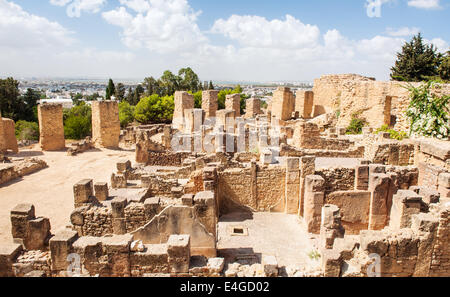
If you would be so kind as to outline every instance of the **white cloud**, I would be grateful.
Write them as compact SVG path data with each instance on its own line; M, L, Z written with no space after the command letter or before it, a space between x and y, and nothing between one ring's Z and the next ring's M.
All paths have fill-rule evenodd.
M123 43L128 47L133 49L146 48L152 51L160 53L187 51L191 51L207 40L200 30L196 22L197 18L200 13L195 11L191 8L186 0L147 0L149 7L144 13L131 14L125 7L121 7L114 10L102 13L103 18L109 23L121 27L123 32L121 34ZM130 7L134 7L139 1L122 1Z
M17 49L32 49L44 47L64 47L73 43L76 41L71 37L72 33L57 22L52 22L45 18L31 14L25 11L19 6L11 2L4 0L0 0L0 47L11 47Z
M408 6L414 7L422 9L439 9L441 8L440 4L440 0L409 0L408 2Z
M69 17L80 17L82 12L94 13L98 13L101 9L104 4L106 4L107 0L50 0L50 4L58 6L67 6L66 12Z
M395 37L408 36L417 35L420 31L420 29L415 27L410 28L408 27L403 27L396 29L389 27L386 30L386 34L389 34L387 35Z
M318 27L303 23L290 15L286 15L285 20L279 20L277 19L270 21L263 17L257 16L245 16L233 15L226 20L220 19L215 22L211 30L214 33L219 33L239 42L243 46L266 48L274 47L281 48L314 47L317 44L320 34Z
M133 10L140 13L143 13L149 10L150 8L150 3L146 0L119 0L120 4L124 5Z
M446 41L440 38L435 38L431 40L427 40L425 39L424 41L429 44L433 44L437 49L439 52L444 53L450 50L449 45Z

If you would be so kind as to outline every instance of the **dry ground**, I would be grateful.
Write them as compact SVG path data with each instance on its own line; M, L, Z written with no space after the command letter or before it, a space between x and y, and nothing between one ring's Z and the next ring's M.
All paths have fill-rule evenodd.
M10 155L7 157L23 157L34 156L42 159L46 161L49 167L40 171L0 186L0 242L8 242L12 241L11 233L10 214L10 210L20 203L30 203L34 204L36 211L36 216L42 216L50 218L51 225L53 233L69 224L70 214L74 208L73 203L73 185L79 181L86 178L92 179L96 182L106 182L110 183L111 174L115 171L116 162L121 159L126 158L133 161L136 154L132 151L114 150L93 150L85 152L73 157L66 155L66 152L41 152L37 146L32 149L21 150L19 154L15 155Z

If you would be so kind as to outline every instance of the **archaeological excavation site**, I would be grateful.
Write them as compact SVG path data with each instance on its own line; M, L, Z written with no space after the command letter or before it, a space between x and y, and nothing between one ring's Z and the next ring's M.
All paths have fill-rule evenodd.
M257 98L247 98L245 112L241 113L240 94L226 96L225 109L218 109L218 90L203 91L201 108L195 108L193 94L179 91L175 93L173 122L169 124L131 125L121 130L117 101L92 102L92 136L82 141L69 143L64 137L63 105L44 103L38 106L40 138L38 145L19 146L14 135L14 120L0 118L0 276L7 277L291 277L449 277L450 271L450 142L444 139L413 137L397 140L389 132L377 130L384 126L397 131L408 131L411 124L405 114L411 100L406 82L385 82L354 74L325 75L315 80L313 89L292 91L289 87L277 87L267 107ZM347 129L356 115L366 120L361 134L349 134ZM432 90L437 94L450 94L450 84L441 84Z

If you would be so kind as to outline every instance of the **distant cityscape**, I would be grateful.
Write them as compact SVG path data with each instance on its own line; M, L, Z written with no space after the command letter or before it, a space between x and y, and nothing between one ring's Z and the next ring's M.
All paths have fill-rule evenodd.
M75 95L80 94L84 97L91 96L98 94L97 100L103 100L106 94L106 88L108 83L108 79L86 79L42 78L19 78L19 90L22 95L30 88L40 92L42 97L42 102L56 102L61 103L69 109L72 105L72 101ZM299 89L310 89L314 86L312 82L263 82L213 81L215 89L220 90L229 88L233 88L237 85L241 86L243 90L243 94L260 99L265 101L271 98L274 90L280 86L290 87L293 92ZM129 88L134 89L143 81L126 79L122 80L118 79L114 81L120 82L124 85L128 93Z

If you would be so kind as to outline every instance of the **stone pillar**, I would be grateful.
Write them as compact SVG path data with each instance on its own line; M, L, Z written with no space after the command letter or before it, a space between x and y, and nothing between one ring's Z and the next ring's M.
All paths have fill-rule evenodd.
M324 185L325 181L321 176L315 175L309 175L306 177L305 186L304 211L304 218L308 233L320 234L320 230L322 210L324 203Z
M296 112L299 112L299 116L305 119L309 119L311 118L314 104L314 93L311 91L308 91L300 90L296 92L295 109Z
M63 108L61 104L39 104L38 107L38 113L40 136L40 146L42 150L47 151L54 151L61 150L65 148L64 130L63 121Z
M441 198L450 198L450 173L440 173L438 179L438 191L440 194Z
M1 113L0 111L0 153L4 151L6 151L6 143L4 133L3 123Z
M125 208L127 205L127 199L123 197L116 197L118 198L114 198L111 202L112 214L112 219L113 233L119 235L127 234L126 233L126 229L125 212Z
M27 234L27 229L28 221L35 219L35 210L34 205L30 204L19 204L11 210L11 215L10 215L12 230L11 229L13 239L15 240L22 241L26 238Z
M15 244L11 243L7 244L2 243L2 245L0 245L0 277L14 277L13 265L17 258L20 254L22 252L23 248L21 244Z
M215 118L216 116L216 112L218 109L218 95L219 91L213 90L209 90L207 91L203 91L202 94L202 108L205 112L205 118Z
M299 216L303 217L304 213L305 181L307 176L310 175L314 175L315 173L315 162L316 158L313 156L306 156L300 158L300 196L298 214Z
M190 235L171 235L167 243L168 247L167 249L168 255L169 268L171 274L185 274L189 272L190 256Z
M195 132L201 132L201 126L203 125L204 115L204 111L201 109L186 109L184 115L184 130L183 128L184 133L188 133L189 134Z
M367 165L360 165L355 168L355 190L366 191L368 190L369 178L369 166Z
M72 252L72 245L78 237L77 231L66 229L57 233L50 239L49 244L50 251L51 255L52 265L52 271L66 271L69 264L67 260L68 255Z
M92 135L93 141L97 147L113 148L117 148L119 145L120 129L120 125L118 105L117 101L92 101Z
M400 190L393 198L392 207L390 213L390 227L397 229L410 228L412 223L412 217L415 215L420 213L422 199L423 198L416 193L410 190Z
M340 210L336 205L326 204L322 209L321 221L320 240L320 247L323 249L333 249L334 242L336 238L344 238L345 233L345 229L343 227L341 223L341 219Z
M390 178L385 174L370 174L369 181L369 190L371 193L370 205L369 216L369 230L381 230L386 226L388 218L388 212L387 203L390 185Z
M216 121L216 125L222 125L224 128L224 132L227 133L234 133L235 119L235 112L232 110L220 110L216 112L216 116L217 120Z
M213 191L204 191L196 194L193 200L197 219L204 225L204 226L208 232L212 234L216 237L216 229L218 221L218 214L216 208L217 202ZM198 253L209 257L216 257L216 246L209 248L203 248L202 250L192 251Z
M73 186L74 198L74 204L75 208L81 207L85 204L90 202L90 197L94 195L93 184L93 180L91 179L84 179L79 182Z
M14 153L18 153L19 150L18 147L17 139L15 135L15 125L14 121L10 119L4 118L2 119L0 116L0 121L2 121L2 125L0 123L0 134L4 134L3 135L4 142L4 146L5 150L10 150L14 152ZM4 126L3 127L3 132L1 131L1 126ZM0 135L0 143L1 141L2 136ZM1 150L1 143L0 145L0 152Z
M295 108L295 101L294 96L290 89L286 87L278 87L276 91L275 91L273 95L272 104L271 115L276 118L280 120L286 121L291 119Z
M286 163L286 168L285 191L285 213L290 214L298 214L299 205L300 197L300 158L287 158Z
M189 92L180 91L176 91L174 97L174 105L173 126L174 129L182 130L183 129L185 110L188 109L194 109L195 104L194 103L194 96L188 93Z
M261 103L260 99L255 98L251 98L246 100L246 111L245 118L253 118L262 113L261 110Z
M241 94L232 94L226 96L225 107L225 109L229 110L233 110L235 113L235 117L240 117L241 113L240 112L240 108Z
M109 196L109 192L108 185L105 181L104 183L96 183L94 184L95 196L96 197L98 201L105 201L107 200Z

